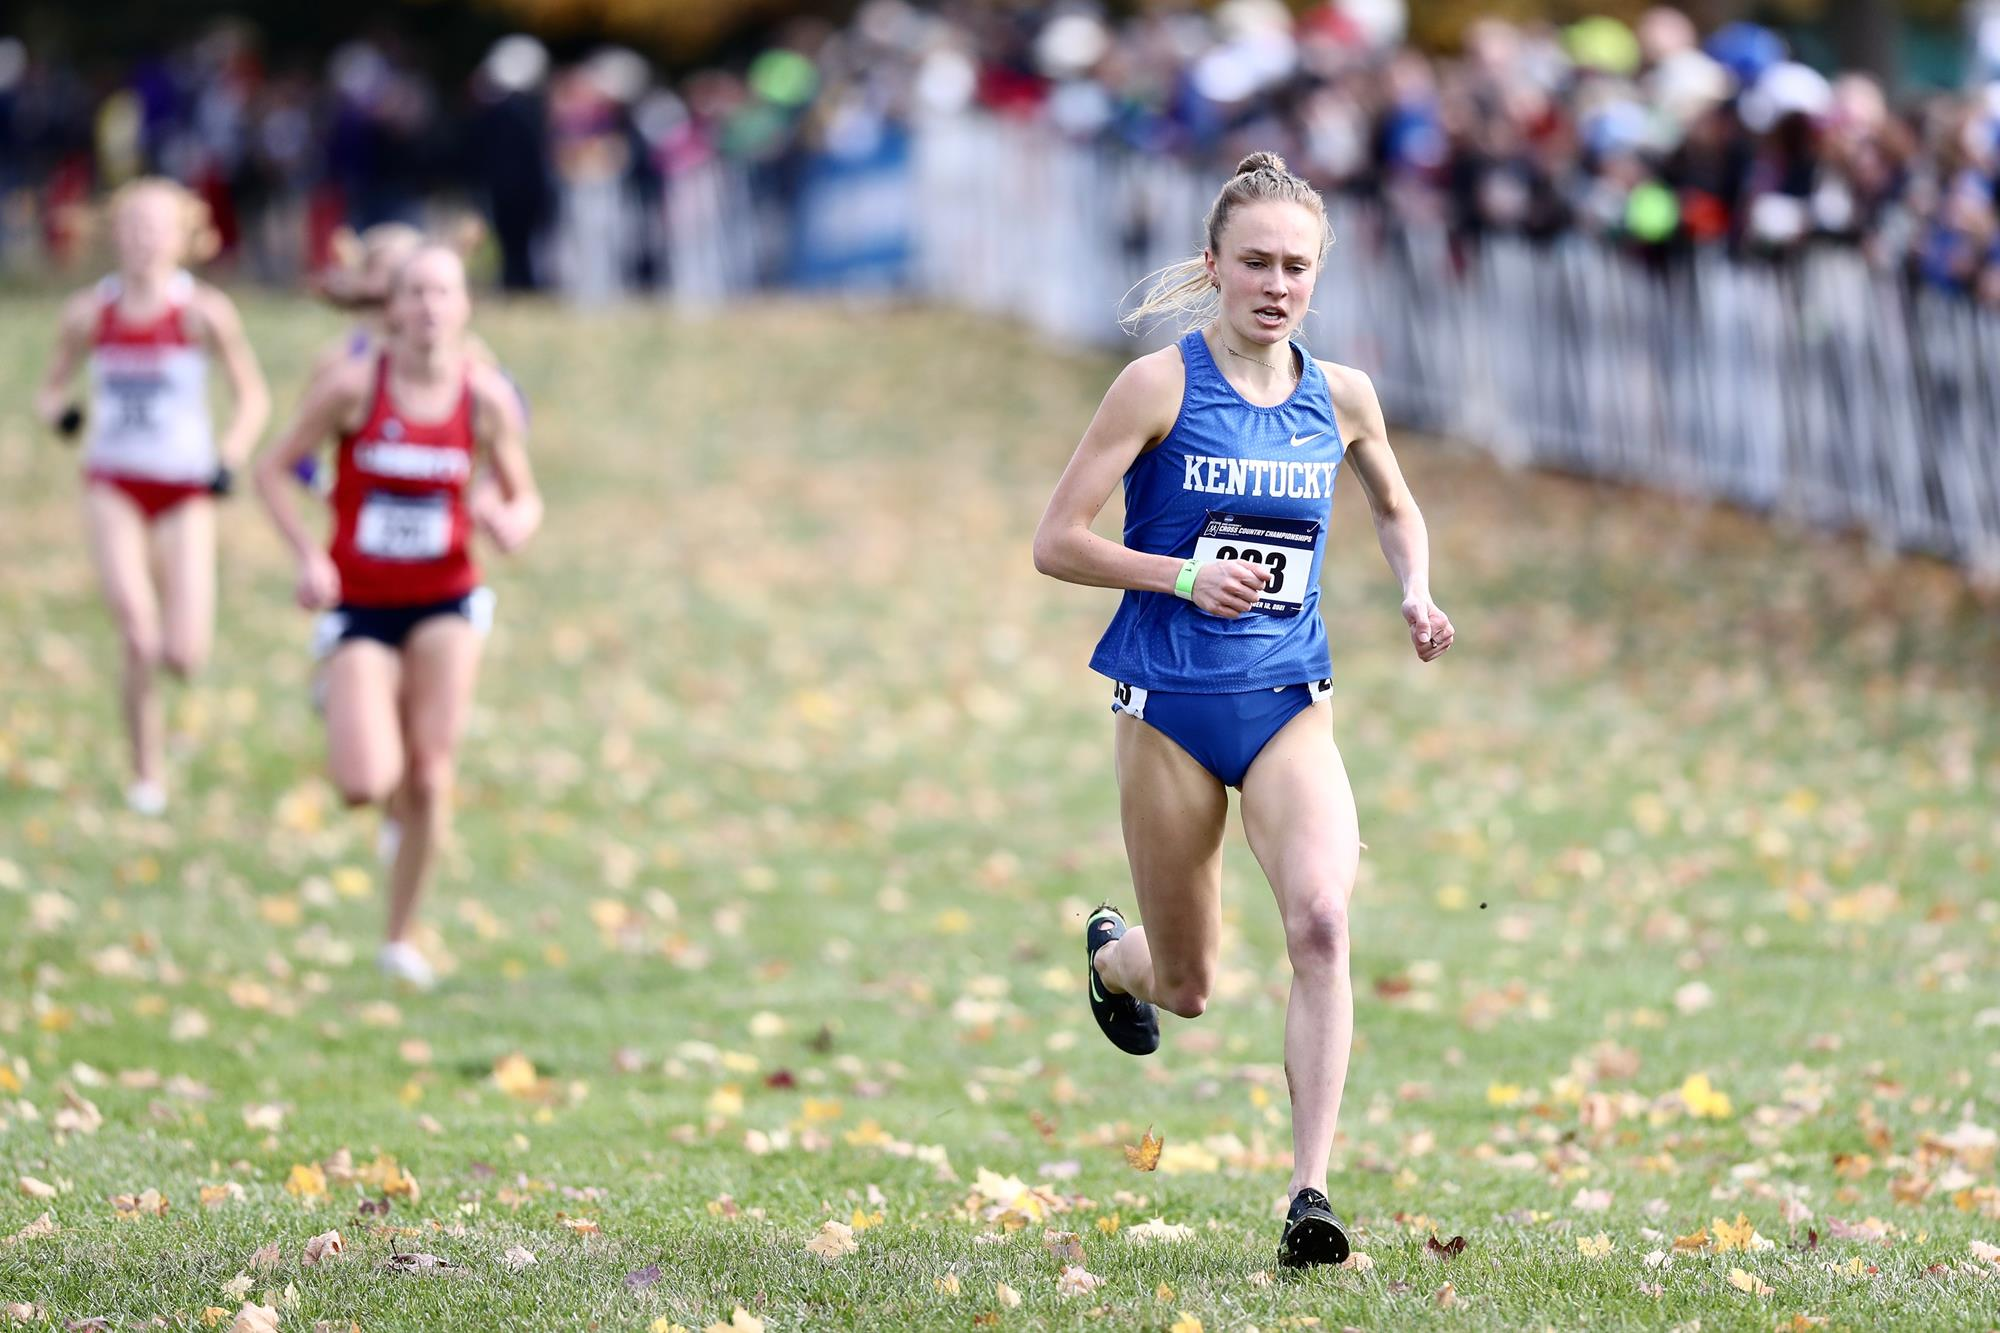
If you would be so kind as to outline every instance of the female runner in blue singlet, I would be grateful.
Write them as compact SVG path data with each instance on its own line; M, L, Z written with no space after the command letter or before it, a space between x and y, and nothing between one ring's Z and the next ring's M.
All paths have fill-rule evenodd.
M1163 271L1130 322L1177 314L1195 326L1173 345L1133 361L1112 385L1057 486L1034 540L1037 569L1067 582L1126 590L1091 664L1112 679L1122 824L1142 926L1103 906L1085 922L1090 1006L1106 1036L1127 1053L1149 1054L1159 1043L1155 1005L1189 1019L1203 1013L1215 976L1219 944L1222 843L1230 787L1241 788L1244 832L1277 897L1293 972L1283 1049L1293 1112L1294 1163L1280 1261L1290 1267L1342 1261L1350 1245L1326 1198L1327 1172L1352 1040L1348 910L1360 846L1353 795L1326 718L1312 707L1332 690L1329 648L1319 609L1320 568L1336 470L1348 459L1364 487L1384 555L1402 588L1402 610L1417 657L1429 663L1451 647L1453 625L1430 598L1427 530L1391 452L1374 386L1363 372L1314 359L1294 339L1332 239L1320 195L1272 153L1247 156L1207 212L1203 254ZM1122 477L1127 509L1123 543L1095 535L1090 527Z

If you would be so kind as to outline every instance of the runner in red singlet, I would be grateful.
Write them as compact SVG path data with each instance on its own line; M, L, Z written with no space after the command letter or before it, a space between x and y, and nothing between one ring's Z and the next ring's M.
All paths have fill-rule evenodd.
M518 397L506 378L469 349L469 302L462 263L454 250L427 243L406 261L393 284L384 354L369 362L340 362L315 381L294 425L256 460L258 493L299 560L298 600L322 613L316 641L324 662L330 775L350 805L385 804L398 789L402 834L393 862L386 940L378 959L383 972L423 987L433 983L432 968L408 938L416 904L448 825L456 747L466 719L492 603L469 549L475 528L508 553L522 546L540 525L542 507L526 456ZM295 465L330 438L338 440L329 549L314 543L296 509ZM495 486L472 493L469 484L481 459L491 467Z
M162 708L155 681L160 666L185 679L205 662L212 644L215 600L215 525L212 497L229 494L233 473L268 420L269 395L230 298L193 278L182 265L213 246L203 204L174 182L150 178L122 187L108 206L118 270L65 304L56 352L35 403L39 417L66 436L85 432L85 510L93 560L124 645L121 696L134 773L126 798L133 810L157 816L167 802ZM221 362L235 406L219 442L209 416L208 371L211 355ZM90 385L88 409L70 400L71 380L87 361Z

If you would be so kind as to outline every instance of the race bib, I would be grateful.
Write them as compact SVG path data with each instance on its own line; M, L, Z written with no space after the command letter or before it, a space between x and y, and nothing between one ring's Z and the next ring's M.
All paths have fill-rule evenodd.
M355 544L360 554L374 559L404 562L424 562L443 558L449 551L453 519L446 495L408 496L385 492L371 492L365 500L358 516Z
M168 386L163 375L143 373L117 373L104 375L103 384L107 420L101 423L103 429L116 433L150 433L160 428L157 407Z
M1264 566L1272 576L1252 610L1279 615L1294 615L1302 610L1309 588L1314 554L1321 525L1317 520L1259 516L1211 510L1193 554L1197 560L1241 560Z

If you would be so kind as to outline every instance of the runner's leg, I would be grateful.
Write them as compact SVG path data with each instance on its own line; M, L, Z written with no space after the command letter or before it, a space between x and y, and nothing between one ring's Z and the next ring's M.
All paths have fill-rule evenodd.
M383 802L399 780L404 766L403 742L396 709L403 669L396 651L374 639L354 638L339 645L325 664L325 709L330 777L350 807Z
M1228 801L1225 787L1175 742L1142 721L1119 714L1114 721L1122 825L1141 923L1097 952L1095 963L1106 990L1127 993L1189 1019L1203 1012L1214 982L1220 938L1221 846Z
M214 502L198 496L176 505L155 522L152 533L161 564L162 660L167 670L184 679L201 670L209 658L213 640L216 598L216 534Z
M162 719L155 678L161 655L160 609L150 567L145 515L129 497L108 484L88 484L84 500L91 553L106 604L113 614L121 639L121 708L134 775L140 783L158 786L164 781Z
M394 861L386 938L393 943L405 939L430 870L448 831L455 774L455 753L469 715L483 643L483 634L466 618L450 614L433 617L416 626L405 643L402 724L408 758L397 803L402 820L401 842Z
M1315 706L1302 712L1273 737L1252 765L1244 781L1242 811L1246 836L1278 899L1293 976L1286 1017L1285 1062L1293 1109L1294 1166L1291 1193L1307 1187L1324 1192L1352 1042L1353 1004L1349 970L1349 904L1358 867L1359 835L1352 791L1324 711Z

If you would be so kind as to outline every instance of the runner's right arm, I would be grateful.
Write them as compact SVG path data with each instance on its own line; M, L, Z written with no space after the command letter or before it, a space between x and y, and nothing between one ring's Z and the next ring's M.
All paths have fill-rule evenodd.
M1090 528L1117 485L1141 453L1172 430L1184 388L1179 348L1169 347L1132 361L1112 384L1057 485L1037 531L1033 546L1036 569L1054 578L1083 585L1173 594L1184 562L1173 557L1137 551L1093 532ZM1207 613L1231 620L1252 608L1270 575L1262 566L1243 561L1211 561L1201 565L1190 600Z
M313 380L294 420L283 433L257 456L252 473L260 500L298 562L297 597L306 609L324 609L338 603L339 581L331 559L307 529L296 507L292 473L296 464L349 424L365 401L371 371L364 365L348 362Z
M51 429L61 429L65 416L76 406L70 397L70 385L77 371L88 355L96 303L94 292L86 291L73 295L64 305L60 319L56 351L43 382L35 396L35 415Z

